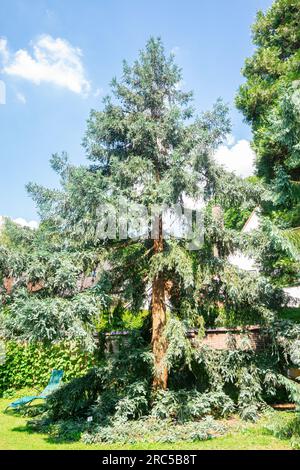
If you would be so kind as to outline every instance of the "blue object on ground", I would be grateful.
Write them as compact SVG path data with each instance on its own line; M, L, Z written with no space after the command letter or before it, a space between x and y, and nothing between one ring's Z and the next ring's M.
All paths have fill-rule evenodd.
M48 384L45 388L39 395L33 396L29 396L23 397L9 404L8 406L12 408L18 408L25 405L30 403L34 400L39 399L46 399L50 393L51 393L58 388L61 384L64 372L63 370L53 370Z

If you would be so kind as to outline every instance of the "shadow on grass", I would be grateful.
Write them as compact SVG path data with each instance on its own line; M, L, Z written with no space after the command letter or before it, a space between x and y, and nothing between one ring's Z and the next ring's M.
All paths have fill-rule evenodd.
M28 434L28 436L41 435L47 443L52 444L76 443L81 440L82 422L60 422L52 425L49 420L41 415L46 409L44 403L38 403L40 404L31 405L19 409L5 408L1 410L1 414L2 414L10 418L21 419L19 418L26 420L23 425L21 424L10 429L12 433L16 433Z
M29 423L23 426L19 426L12 428L12 432L27 434L31 436L36 435L41 435L47 443L52 444L69 444L79 442L81 437L81 432L72 431L72 435L70 432L68 435L58 433L57 435L51 431L44 428L38 429L34 426Z
M53 424L47 419L40 418L42 419L30 420L23 426L19 426L12 429L12 431L24 433L28 433L30 435L36 434L43 435L44 438L48 443L53 444L74 443L80 441L83 428L82 422L71 421L60 422Z

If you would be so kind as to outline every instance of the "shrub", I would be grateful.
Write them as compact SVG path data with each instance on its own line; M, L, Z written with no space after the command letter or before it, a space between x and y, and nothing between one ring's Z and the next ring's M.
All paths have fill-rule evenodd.
M83 376L75 379L61 387L49 396L46 403L47 409L50 411L49 416L54 420L68 419L72 417L76 417L79 418L85 416L86 412L97 399L100 394L103 390L103 371L97 367L90 370Z
M227 416L237 411L243 419L254 421L270 401L284 391L285 397L300 403L300 386L284 376L292 352L291 347L298 335L298 330L285 323L279 325L275 324L273 329L269 331L269 343L263 351L256 351L245 349L213 350L205 346L192 349L184 331L179 335L176 327L170 331L171 354L167 355L167 365L172 372L169 383L169 390L154 392L151 387L153 360L148 344L137 334L128 335L114 355L109 355L96 367L83 376L72 381L52 394L47 401L48 415L52 424L62 421L81 421L83 431L87 425L86 420L90 415L93 419L92 431L99 435L99 441L108 439L114 440L117 433L125 433L130 420L133 427L145 422L167 421L175 425L192 422L199 423L204 417L215 418ZM175 341L179 336L182 347L181 352L176 346ZM121 430L115 430L117 422L120 426Z
M118 353L110 356L102 363L101 367L96 367L83 376L72 381L53 393L46 402L51 416L53 420L70 419L86 416L91 413L99 421L106 420L108 416L115 414L127 419L134 419L146 413L148 408L152 361L152 357L141 338L133 335L120 349Z
M162 419L169 418L175 419L182 422L201 418L207 415L212 415L216 417L225 416L234 412L235 408L233 401L221 390L214 392L201 393L196 390L181 390L177 392L173 391L163 391L158 393L154 402L152 410L152 414L154 417Z
M177 424L168 420L161 420L153 418L143 419L143 420L123 422L116 421L112 426L97 426L91 431L84 433L82 437L85 443L112 443L133 444L139 442L147 443L152 442L168 443L180 441L191 441L206 440L224 434L227 428L211 418L207 418L198 422L188 422L184 424Z

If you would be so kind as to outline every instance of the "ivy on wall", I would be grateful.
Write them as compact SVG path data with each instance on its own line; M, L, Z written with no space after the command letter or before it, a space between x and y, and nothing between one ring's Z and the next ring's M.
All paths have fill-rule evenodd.
M0 365L0 397L7 389L19 389L25 387L36 387L42 389L47 385L52 369L64 369L64 382L68 382L71 379L83 375L92 367L99 362L96 354L84 352L79 345L74 342L57 343L49 346L45 346L37 343L20 343L12 341L5 342L5 358Z

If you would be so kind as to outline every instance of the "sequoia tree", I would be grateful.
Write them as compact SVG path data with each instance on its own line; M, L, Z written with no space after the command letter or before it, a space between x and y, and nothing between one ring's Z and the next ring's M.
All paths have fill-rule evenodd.
M168 385L169 360L172 355L178 357L184 353L179 346L179 325L201 328L205 325L232 323L236 325L265 320L283 299L266 280L253 273L240 272L228 262L228 255L237 248L252 243L237 231L225 228L222 219L222 209L259 203L261 189L227 172L214 161L213 154L230 130L226 107L219 100L212 110L195 117L190 106L191 94L181 91L181 71L174 62L174 56L166 56L161 40L152 38L131 67L125 61L121 81L112 80L113 97L105 97L102 111L93 110L88 121L87 131L83 142L89 162L88 166L76 167L71 165L65 154L52 157L52 166L61 176L61 190L49 190L32 183L28 188L38 205L42 221L52 227L60 240L60 248L67 257L76 252L93 254L93 261L88 264L96 273L96 281L91 293L93 297L110 298L112 306L118 304L129 306L132 313L141 311L150 294L151 331L154 362L153 389L165 389ZM195 213L183 225L188 226L191 234L187 237L172 232L167 221L176 207L182 210L188 198L204 208L202 218ZM138 225L134 224L136 207L145 209ZM169 347L171 332L176 341Z

